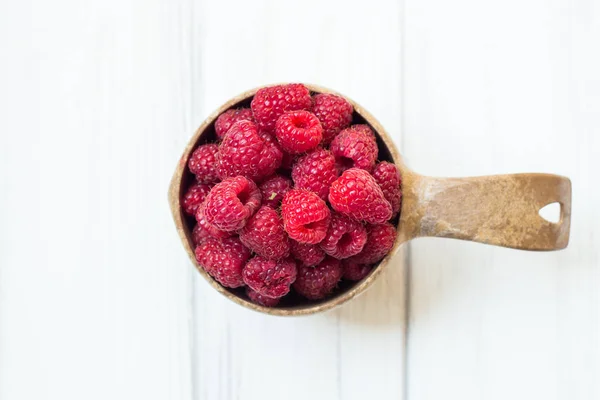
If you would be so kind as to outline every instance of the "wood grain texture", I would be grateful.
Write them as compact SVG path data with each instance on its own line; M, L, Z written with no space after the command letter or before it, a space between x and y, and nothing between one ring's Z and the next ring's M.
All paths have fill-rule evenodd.
M318 398L360 399L377 393L390 398L400 398L403 392L404 284L403 257L400 253L382 278L367 293L337 310L321 315L291 319L285 319L253 313L219 296L199 275L196 287L195 379L197 399L295 399ZM202 0L195 10L199 25L194 35L195 51L193 68L197 75L194 116L197 125L218 106L241 91L262 84L290 81L313 82L339 91L356 100L377 117L399 144L400 135L400 4L396 1L382 1L379 7L354 8L341 1L323 2L314 0L298 3L269 1L227 3ZM369 382L364 381L368 372Z
M190 131L190 88L189 49L190 5L183 1L154 1L110 0L100 2L60 0L52 3L43 1L0 2L0 48L5 56L0 64L0 222L0 399L191 399L190 319L191 271L173 231L164 196L173 164Z
M571 239L567 250L553 253L529 253L462 242L437 239L420 239L411 243L411 276L410 323L408 345L408 398L412 400L439 399L596 399L600 397L600 303L598 293L600 279L598 241L600 192L597 185L600 115L600 92L598 47L600 26L597 3L581 1L511 1L499 3L470 1L406 0L405 15L404 99L405 109L403 154L411 168L428 175L461 176L536 171L550 172L571 177L573 184Z
M522 173L518 174L497 175L462 178L438 178L419 176L410 180L405 179L403 186L404 199L402 212L406 220L401 222L402 230L412 231L415 237L438 237L459 239L525 250L557 250L565 248L568 244L571 213L571 183L568 178L556 175L537 173ZM560 206L558 221L552 222L544 219L538 212L545 206L557 202ZM406 222L418 220L414 227ZM417 197L414 202L411 197Z

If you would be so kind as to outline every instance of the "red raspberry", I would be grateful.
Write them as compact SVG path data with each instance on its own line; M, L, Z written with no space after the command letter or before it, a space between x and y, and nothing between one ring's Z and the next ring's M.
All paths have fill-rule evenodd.
M328 256L325 260L315 267L299 266L298 273L295 283L293 285L294 289L301 295L312 300L318 300L326 297L332 292L341 278L343 272L340 261Z
M243 270L243 280L249 287L264 296L274 298L279 298L289 293L290 285L295 281L297 273L296 263L290 258L279 260L268 260L257 255L248 261Z
M349 259L342 261L343 273L343 278L347 280L356 281L360 281L370 273L373 268L373 265L359 264Z
M281 298L272 298L262 295L248 287L246 287L246 293L249 299L254 303L262 306L269 307L275 307L279 302Z
M188 166L191 172L196 175L196 179L198 183L204 183L208 184L218 182L219 178L217 171L217 162L219 151L219 147L215 144L206 144L198 147L192 154L188 162Z
M337 179L337 173L335 159L333 155L330 151L322 149L317 149L312 152L301 157L293 167L292 172L292 178L296 188L309 190L314 192L324 200L327 200L331 184Z
M315 245L309 244L299 243L293 240L290 240L291 244L291 252L294 258L306 266L314 266L322 262L326 255L319 245Z
M252 111L248 108L241 108L239 109L230 109L222 113L217 119L214 126L215 130L218 140L222 140L231 127L237 122L242 120L246 120L254 122Z
M323 128L323 143L327 144L343 129L350 125L352 118L353 108L351 104L342 97L332 94L325 93L313 96L313 104L312 111L320 121Z
M323 129L319 121L315 115L307 111L301 110L296 111L287 112L279 117L276 123L275 132L277 138L283 150L292 154L304 153L317 147L322 139Z
M278 118L287 111L304 110L308 110L312 105L312 101L308 88L301 84L289 84L285 85L280 85L259 89L256 93L251 103L251 107L255 119L259 127L266 132L273 132Z
M233 178L228 178L214 186L206 199L204 212L207 222L213 225L218 229L226 231L233 231L241 229L260 206L261 202L261 194L254 182L242 176L238 176Z
M195 215L197 222L192 232L192 237L193 241L196 245L200 243L207 238L214 238L221 239L226 238L232 236L231 232L222 231L207 222L204 213L205 204L204 203L199 206Z
M205 184L195 184L190 187L185 194L181 202L183 210L186 214L193 215L195 214L199 206L205 199L207 195L210 191L212 186Z
M357 128L351 127L343 130L332 140L330 148L334 155L338 164L338 168L342 171L349 168L359 168L371 171L375 165L378 155L378 148L375 139L370 130L366 125L362 125Z
M196 247L195 252L196 259L206 272L214 278L225 287L236 288L244 285L242 274L242 270L246 262L250 256L250 252L240 241L237 237L233 237L220 240L213 238L206 239Z
M269 178L260 184L259 188L262 195L262 204L270 206L275 209L278 209L284 196L292 187L292 183L290 179L280 175L274 175Z
M284 153L280 146L275 137L267 133L259 132L259 134L266 144L266 148L259 163L259 171L274 171L282 166L283 158ZM257 179L258 183L264 179L272 174L272 173L266 175L262 174Z
M309 191L304 190L292 189L286 193L282 202L282 214L284 227L290 238L302 243L315 244L319 243L326 235L330 217L330 211L325 202L314 193Z
M395 215L399 212L401 203L401 178L399 170L394 164L384 161L377 164L373 172L373 177L380 187L385 197L392 206L393 215Z
M269 259L281 259L289 256L290 247L288 236L284 230L281 218L277 212L272 208L268 206L262 206L248 221L244 227L240 232L240 239L244 245L260 256Z
M392 209L390 204L385 198L381 189L374 179L368 172L356 168L352 168L344 172L331 186L329 196L329 200L333 209L354 219L371 223L381 223L390 219L392 215Z
M356 125L352 125L349 129L351 129L360 133L362 133L376 141L376 138L372 130L369 126L370 125L362 124L354 124Z
M283 155L276 142L270 135L258 132L256 125L252 122L244 120L235 123L226 134L219 148L219 160L217 168L219 175L222 179L241 175L253 180L260 180L272 174L281 165L282 155Z
M377 262L384 258L389 253L393 246L396 238L396 229L389 223L371 225L367 226L367 242L360 253L348 259L351 261L360 264L372 264Z
M360 253L364 246L367 240L367 234L366 229L363 224L339 213L333 212L331 218L327 234L320 245L326 254L338 259L343 259Z

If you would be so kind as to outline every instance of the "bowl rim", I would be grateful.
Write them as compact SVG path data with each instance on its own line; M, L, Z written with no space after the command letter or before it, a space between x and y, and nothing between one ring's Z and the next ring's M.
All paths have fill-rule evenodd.
M235 303L248 309L269 315L284 316L295 316L315 314L332 309L341 305L361 294L377 279L388 265L390 260L397 252L402 241L400 235L397 235L393 248L373 269L368 276L349 289L335 296L318 303L282 308L261 306L244 299L229 291L212 278L196 261L190 233L185 230L185 219L180 204L180 200L182 192L182 182L189 158L205 130L212 124L220 114L234 106L253 97L259 89L287 83L277 83L257 87L246 91L228 100L202 122L188 142L178 163L169 187L169 202L172 215L179 236L188 256L202 277L219 293ZM347 100L358 114L375 130L375 134L381 138L390 153L395 165L403 172L404 166L401 157L393 141L380 123L366 110L352 99L338 92L319 85L303 83L311 92L335 94ZM402 222L400 218L396 225L397 231Z

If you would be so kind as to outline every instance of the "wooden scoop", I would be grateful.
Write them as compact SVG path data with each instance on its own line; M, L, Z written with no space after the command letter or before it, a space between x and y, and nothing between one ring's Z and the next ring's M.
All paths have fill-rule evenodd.
M183 192L193 178L187 168L187 162L193 150L199 145L215 139L214 122L221 113L232 107L248 106L257 89L246 92L230 100L205 120L188 143L174 173L169 190L169 202L178 233L190 258L204 278L219 292L234 302L251 309L273 315L297 315L310 314L331 309L357 296L372 284L402 244L417 237L442 237L460 239L525 250L556 250L566 248L569 238L571 206L571 183L568 178L556 175L531 173L464 178L436 178L419 175L405 165L394 144L385 130L374 117L355 102L331 90L313 85L305 85L314 93L333 93L346 98L353 106L355 111L353 123L365 123L371 126L376 135L379 148L379 159L393 162L399 167L402 177L402 202L400 218L397 224L398 236L393 249L372 271L365 279L338 292L333 296L320 302L307 302L273 308L264 307L250 302L241 291L224 288L204 271L195 260L191 231L195 221L183 214L180 202ZM540 216L539 210L550 203L560 203L560 217L557 223L550 222Z

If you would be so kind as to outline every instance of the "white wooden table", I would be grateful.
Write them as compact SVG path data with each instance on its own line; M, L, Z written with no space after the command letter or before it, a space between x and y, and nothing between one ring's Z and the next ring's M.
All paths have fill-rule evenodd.
M600 399L600 179L600 6L596 0L511 0L500 2L465 0L302 1L132 0L2 1L0 10L0 399L203 399L257 399ZM529 253L449 240L421 239L405 247L385 276L368 293L340 309L322 315L293 319L268 317L244 310L220 297L195 273L175 234L165 199L168 181L183 147L199 122L228 98L253 86L280 81L313 82L336 89L363 104L391 133L409 165L424 174L453 176L539 171L570 175L574 192L571 243L567 250L554 253Z

